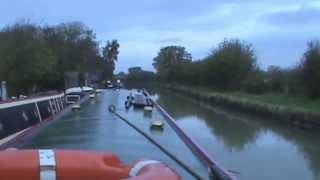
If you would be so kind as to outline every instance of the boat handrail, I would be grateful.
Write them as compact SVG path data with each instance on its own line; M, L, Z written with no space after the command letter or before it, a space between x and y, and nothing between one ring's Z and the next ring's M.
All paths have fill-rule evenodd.
M29 96L25 98L10 99L6 100L0 100L0 104L4 104L9 103L18 102L22 101L31 100L43 98L55 96L60 96L60 97L64 96L64 93L58 92L60 93L56 93L57 92L53 93L44 93L40 95L35 95Z
M21 105L32 103L38 102L50 99L61 98L64 96L64 93L58 93L54 94L45 96L40 96L24 98L25 99L12 100L4 101L0 102L0 109L8 108L11 107Z
M113 113L115 115L124 122L135 130L140 134L146 138L146 139L157 147L164 153L168 156L178 164L192 176L198 180L202 180L203 179L198 173L193 170L187 165L174 155L159 143L142 130L129 121L118 113L117 114L116 108L114 105L110 105L108 108L109 112Z

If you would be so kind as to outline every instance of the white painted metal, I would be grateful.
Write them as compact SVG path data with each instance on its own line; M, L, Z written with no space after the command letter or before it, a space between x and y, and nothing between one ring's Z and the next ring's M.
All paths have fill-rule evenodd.
M54 114L58 113L57 112L57 110L53 99L51 99L50 101L51 103L53 115Z
M83 86L82 89L84 91L94 91L94 89L90 87L87 86Z
M56 180L56 167L55 152L52 150L39 150L39 154L40 172L40 180Z
M42 119L39 109L37 102L35 104L37 112L39 119L40 123L42 120Z
M152 106L145 106L144 109L144 111L151 112L152 112L153 108Z
M50 96L40 97L36 98L28 99L17 101L5 103L0 104L0 109L9 108L9 107L18 106L22 105L27 104L38 102L51 99L61 97L65 96L64 95L63 93L61 94Z
M151 126L156 127L163 127L164 123L161 121L153 121L151 124Z
M81 98L80 95L67 95L65 96L66 100L66 103L72 104L80 101ZM77 101L69 101L69 99L67 99L72 97L76 97L77 99Z
M58 112L62 111L61 110L60 105L57 98L54 99L58 109Z
M75 109L80 109L81 108L80 104L76 103L72 105L72 109L77 110Z
M63 99L61 96L59 99L62 109L64 108Z
M54 105L56 108L56 112L59 112L60 111L57 101L57 99L52 99L54 103Z
M55 113L54 108L53 110L53 106L51 100L49 100L50 110L51 108L51 114L54 115Z
M0 139L0 146L9 142L17 137L23 133L30 129L30 128L30 127L23 130L13 134L2 139Z
M81 87L72 87L74 88L70 88L65 91L67 93L65 94L76 93L81 93L83 91Z
M52 101L55 111L55 113L59 112L56 102L55 98L54 100L53 98Z
M129 175L132 177L137 176L142 169L146 166L153 164L157 164L161 162L154 160L144 160L146 161L141 161L135 164L131 170L130 169Z

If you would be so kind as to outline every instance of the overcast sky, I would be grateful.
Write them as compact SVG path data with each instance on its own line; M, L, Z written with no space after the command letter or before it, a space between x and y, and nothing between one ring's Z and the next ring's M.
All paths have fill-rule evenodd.
M306 48L306 41L320 37L320 0L197 0L89 0L0 0L0 27L11 24L19 20L27 19L34 23L44 24L57 24L62 22L77 21L83 22L95 31L102 46L110 39L118 39L121 45L119 61L117 65L117 72L126 71L129 66L140 66L148 70L153 70L152 61L161 47L168 45L184 45L196 60L206 56L210 51L214 47L225 38L238 38L253 44L257 53L259 64L264 68L270 65L278 65L284 67L289 67L297 64Z

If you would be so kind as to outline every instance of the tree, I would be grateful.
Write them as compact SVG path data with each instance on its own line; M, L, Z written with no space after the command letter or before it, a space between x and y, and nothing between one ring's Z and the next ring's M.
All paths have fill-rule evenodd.
M266 77L265 72L258 68L254 68L249 74L245 80L244 79L243 87L245 91L250 93L259 94L267 92L269 89L266 82Z
M275 66L269 66L267 72L267 80L271 91L279 92L283 92L285 87L286 79L285 75L285 71L280 68L281 67Z
M300 66L297 66L290 68L286 70L285 74L286 78L286 82L285 91L287 94L294 94L294 95L298 94L300 95L304 93L304 89L302 79L302 75L301 68Z
M302 82L305 88L306 93L309 97L313 98L317 98L320 97L320 46L320 41L318 40L313 40L308 43L308 48L306 52L304 54L301 64L301 69L302 77L303 81Z
M105 77L106 76L111 78L115 69L115 64L118 59L119 49L120 45L117 40L111 40L113 41L108 41L105 47L103 48L102 53L103 57L102 58L104 65L108 72L105 73Z
M205 60L204 73L206 76L206 82L219 89L230 89L239 90L243 84L244 81L252 70L256 68L256 58L254 50L251 45L241 41L237 39L232 39L230 40L225 40L219 44L219 45L215 50L214 48L212 52Z
M154 72L148 71L143 70L141 67L132 67L128 69L127 82L132 82L136 83L150 81L154 80L155 76Z
M58 85L63 87L64 83L64 76L66 72L75 71L80 73L80 77L84 77L84 75L89 73L94 75L97 71L101 71L102 67L99 67L99 62L101 59L99 51L100 51L98 42L96 40L95 34L86 26L80 22L71 22L69 23L63 23L56 26L50 26L43 28L43 30L47 44L54 52L58 58L58 65L57 69L59 73L57 77L61 83ZM85 82L79 82L83 84Z
M103 72L113 72L114 67L110 62L117 58L113 56L108 58L108 62L104 63L103 58L100 53L100 47L93 31L83 24L79 22L64 23L54 26L49 26L41 27L27 22L24 22L3 28L0 32L0 80L8 81L8 88L12 95L16 95L20 93L26 94L33 93L40 91L55 90L60 90L64 89L64 75L68 72L78 72L82 85L84 82L84 78L94 81L99 81L99 75ZM111 47L115 47L115 41ZM111 64L106 66L107 63ZM114 53L113 48L111 48Z
M160 51L157 56L153 59L154 61L153 65L157 71L158 74L163 78L172 78L174 79L181 66L181 65L188 64L192 62L192 57L190 53L186 51L185 47L179 46L166 46L168 47L161 48Z
M2 30L0 34L0 76L2 79L7 81L13 95L17 95L20 93L26 94L30 92L35 92L42 86L38 83L45 79L45 75L53 72L56 66L57 62L56 56L54 54L47 46L45 41L43 38L43 34L40 28L32 24L26 23L21 24L16 24L10 27L7 27Z

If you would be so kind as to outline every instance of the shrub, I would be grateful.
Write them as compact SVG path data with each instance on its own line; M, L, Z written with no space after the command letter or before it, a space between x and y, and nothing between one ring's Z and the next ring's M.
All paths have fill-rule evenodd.
M312 98L316 98L320 97L320 44L319 40L315 40L308 43L308 48L303 57L301 64L302 82L304 86L306 94L310 97Z
M206 65L204 73L207 74L208 80L212 85L220 89L224 89L239 90L250 72L256 67L256 57L253 49L251 45L244 42L242 42L237 39L232 39L230 40L225 40L219 44L218 48L214 49L211 54L204 60Z

